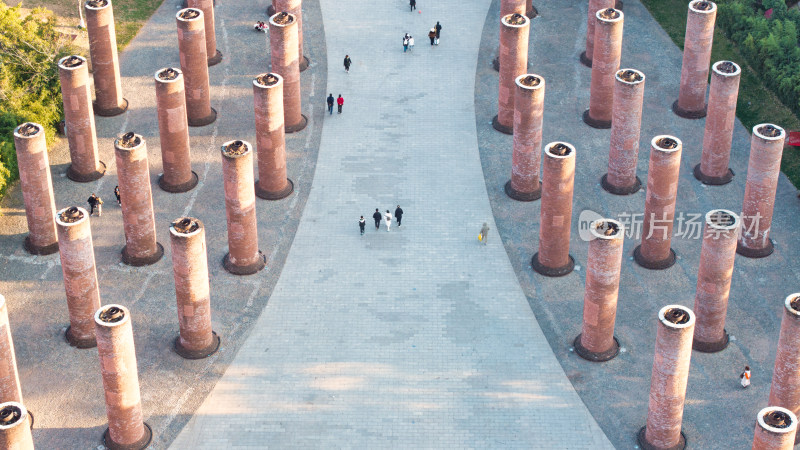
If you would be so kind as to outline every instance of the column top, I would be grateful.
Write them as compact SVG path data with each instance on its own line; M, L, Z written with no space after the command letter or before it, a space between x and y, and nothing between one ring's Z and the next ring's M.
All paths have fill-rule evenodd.
M63 70L73 71L74 70L78 70L87 67L86 63L87 59L79 55L71 55L61 58L58 62L58 67Z
M182 79L183 75L181 70L177 68L170 67L162 68L155 72L154 77L157 82L162 83L172 83L177 82Z
M179 10L176 14L176 19L180 22L193 22L199 20L203 20L203 14L202 10L194 8L187 8Z
M253 85L257 87L264 88L272 88L282 84L283 82L283 77L279 74L272 72L267 73L263 73L256 76L253 80Z
M693 326L695 322L695 315L692 310L682 305L673 304L665 306L659 311L658 316L659 320L665 327L673 329L683 329Z
M0 430L8 430L14 428L20 424L25 423L24 419L28 416L28 411L21 403L15 402L7 402L0 404Z
M792 314L796 319L800 319L800 293L794 293L787 296L785 300L785 307L788 313ZM2 302L0 302L0 306L2 306Z
M592 221L589 227L592 239L610 240L623 239L624 237L624 227L622 223L613 219L607 218L603 218Z
M629 85L636 85L641 84L645 82L645 77L644 73L638 70L630 68L625 68L617 71L615 75L615 79L619 82Z
M114 146L116 150L125 151L132 151L144 145L145 142L143 137L133 132L128 132L118 136L114 142Z
M781 140L785 138L785 130L777 125L765 123L764 124L760 124L753 127L753 135L763 140L770 141L776 141Z
M14 130L14 137L20 139L31 139L35 138L39 136L43 130L43 128L40 124L32 122L27 122L17 126Z
M109 328L120 326L130 321L130 314L127 308L118 304L109 304L103 306L97 310L94 316L95 321L98 325Z
M735 77L740 75L741 71L740 67L736 63L729 61L724 60L716 62L712 66L712 71L719 76L726 77Z
M515 84L519 87L523 89L529 90L533 90L544 89L545 85L545 80L542 76L535 74L530 73L528 74L523 74L519 76L515 79Z
M575 158L575 148L570 144L565 142L555 141L557 142L552 142L546 145L545 150L545 155L557 159L564 159Z
M689 11L700 14L712 14L716 12L717 6L714 2L705 0L692 0L689 5Z
M184 238L196 235L202 233L204 228L203 223L198 219L191 217L181 217L172 222L170 226L170 232L173 236Z
M286 12L278 12L269 18L269 23L271 26L284 27L288 27L296 23L296 18L293 14Z
M84 4L85 9L90 10L99 10L111 7L111 0L86 0Z
M706 213L705 218L706 224L711 228L717 230L724 231L737 230L740 226L740 220L739 216L730 210L720 209L715 209Z
M252 146L249 142L241 140L233 140L222 144L221 148L221 152L223 157L232 158L240 158L249 155L252 151Z
M668 135L659 135L652 138L651 145L653 149L660 151L664 153L668 153L679 152L682 148L682 141L676 137Z
M505 16L501 18L501 23L507 27L518 28L523 28L529 25L530 21L527 17L521 14L517 13L513 13Z
M599 23L611 24L624 21L624 15L622 11L617 9L611 8L607 8L596 11L596 17Z
M759 411L757 418L759 426L765 430L777 434L784 434L793 433L797 427L797 417L793 412L785 408L774 406L769 406Z
M56 213L55 218L57 224L64 227L73 227L89 220L89 215L85 209L77 206L72 206L60 210Z

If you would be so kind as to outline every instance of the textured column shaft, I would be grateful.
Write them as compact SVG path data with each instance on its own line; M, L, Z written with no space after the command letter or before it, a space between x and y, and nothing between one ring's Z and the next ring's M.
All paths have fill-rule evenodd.
M785 408L791 411L796 415L800 412L800 293L795 293L788 296L785 301L780 333L768 404Z
M535 200L541 197L541 184L539 175L541 163L543 116L545 89L545 78L532 74L524 74L517 77L515 81L515 90L513 140L512 168L510 181L506 188L506 193L512 198L523 201Z
M210 88L206 46L204 16L201 10L189 8L179 11L176 16L181 71L184 77L186 104L188 122L190 126L203 126L212 123L216 118L216 111L210 106Z
M44 255L53 253L58 250L58 244L54 217L56 210L44 130L41 125L33 123L26 123L17 127L14 131L14 138L20 181L29 233L25 240L25 248L29 253Z
M161 150L163 175L159 178L159 186L169 192L185 192L195 187L198 181L197 176L191 169L190 143L183 75L180 70L172 68L165 68L158 71L154 75Z
M114 116L122 113L128 108L128 101L123 98L122 91L113 12L110 0L87 0L84 5L94 83L95 94L94 113L103 116Z
M654 361L652 372L647 421L644 436L646 442L656 448L679 448L680 443L685 442L681 432L681 426L686 389L688 380L695 315L690 309L679 305L667 305L659 311L659 322L656 337Z
M694 334L693 348L700 351L711 352L722 350L728 343L728 335L724 329L738 236L738 232L741 222L736 214L728 210L718 209L706 213L705 226L698 272L694 308L697 318Z
M614 9L605 9L596 12L595 41L593 56L590 91L590 102L589 109L584 114L584 121L591 126L597 128L610 128L612 120L612 109L614 94L615 74L619 69L621 54L624 16L622 12Z
M607 175L600 182L606 190L617 195L624 195L636 192L641 188L641 182L636 174L639 146L645 82L645 76L642 72L632 69L621 69L615 75L615 81L613 97L612 121L608 167Z
M222 58L222 54L217 50L215 30L215 21L214 0L187 0L187 7L203 11L206 51L208 61L208 65L212 66L220 62Z
M283 79L283 102L285 130L290 133L303 129L306 125L306 119L301 113L301 93L298 46L298 31L297 20L293 15L283 12L278 12L269 19L270 56L271 71L280 75Z
M535 270L541 273L548 270L555 271L551 276L560 276L570 272L574 266L574 262L569 253L569 248L575 168L575 150L572 145L562 142L554 142L547 145L544 152L538 253L533 257L532 264Z
M302 71L306 69L308 65L307 59L305 58L303 50L303 30L302 7L302 0L273 0L273 5L276 12L286 12L294 16L297 23L297 35L298 57L299 70Z
M26 408L20 402L5 402L0 405L0 448L11 450L34 450L31 428L31 417Z
M256 140L258 159L258 173L259 177L255 187L256 193L260 198L271 199L279 199L287 196L293 191L293 185L287 178L283 99L283 79L280 75L272 73L266 73L258 76L253 81Z
M594 38L596 19L596 13L601 10L615 7L615 0L588 0L587 23L587 29L585 50L581 55L581 62L586 66L591 67L594 48Z
M0 293L0 402L23 402L20 382L18 373L15 353L8 315L8 308L5 298Z
M67 177L74 181L83 182L93 181L103 176L106 167L99 159L95 123L92 104L87 60L80 56L74 55L60 59L58 65L63 102L66 133L69 145L71 164L67 171Z
M685 36L679 95L673 106L674 112L683 118L701 118L706 116L706 107L705 100L717 7L713 2L702 0L692 0L688 7L687 23Z
M770 406L759 411L755 428L752 450L793 450L795 443L798 423L797 416L791 411L787 409L773 406Z
M106 439L107 447L109 438L115 444L133 446L148 437L149 431L145 427L142 410L137 365L130 312L124 306L111 304L98 309L94 316L97 343L108 421L108 430Z
M255 207L255 197L253 173L253 154L251 145L244 141L229 141L221 147L222 159L229 252L224 261L224 265L227 270L236 274L251 274L264 267L264 258L258 248L257 221Z
M501 17L499 58L500 64L498 102L498 114L494 122L495 129L510 135L514 124L514 102L516 86L515 81L518 76L527 73L528 39L529 41L530 20L522 14L515 13Z
M642 243L637 249L636 262L645 267L655 269L661 269L669 267L674 263L675 255L670 247L671 242L678 187L682 142L674 136L655 136L651 142L645 209L642 232Z
M123 261L127 264L136 266L155 263L163 254L163 250L156 240L156 232L146 144L142 137L133 133L127 133L114 141L120 195L123 200L121 205L123 222L126 244L122 251Z
M764 257L772 253L773 245L769 238L776 192L780 171L780 166L786 132L776 125L766 124L754 126L751 141L751 146L742 211L742 221L743 225L737 251L741 254L748 257Z
M101 304L89 215L87 211L79 207L64 208L56 214L56 221L59 239L59 250L70 321L70 325L66 333L67 340L70 344L79 348L88 348L96 346L94 322L94 314Z
M695 177L706 184L716 185L725 184L732 179L733 173L729 168L729 164L733 133L736 117L736 109L741 71L738 65L729 61L719 61L713 65L704 135L701 161L694 171Z

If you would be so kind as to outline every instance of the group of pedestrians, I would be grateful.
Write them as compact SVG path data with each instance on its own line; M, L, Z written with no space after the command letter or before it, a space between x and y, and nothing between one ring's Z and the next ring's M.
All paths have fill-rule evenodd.
M92 193L87 200L89 207L91 217L94 213L96 209L98 217L102 217L102 210L103 200L96 193ZM114 189L114 194L119 205L121 206L121 200L119 186L117 185Z
M376 230L379 230L382 220L385 224L388 233L390 230L393 218L389 208L383 215L377 207L372 217L373 217ZM403 211L399 204L394 213L394 217L397 221L397 226L400 227L402 221ZM359 223L360 233L362 236L365 232L366 222L364 216L360 216Z
M436 25L429 30L428 37L429 37L431 46L438 45L441 31L442 27L440 23L437 21ZM405 32L403 39L403 44L404 52L408 51L412 51L414 46L414 38L409 34ZM411 0L412 6L415 5L415 0Z
M339 94L338 98L334 99L334 98L331 92L327 98L327 103L329 114L332 115L334 102L335 101L338 106L338 113L341 114L343 106L344 100L341 94Z

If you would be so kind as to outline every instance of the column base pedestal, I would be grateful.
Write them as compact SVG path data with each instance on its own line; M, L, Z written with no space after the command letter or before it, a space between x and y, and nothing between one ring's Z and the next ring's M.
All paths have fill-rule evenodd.
M541 181L537 184L539 184L539 188L532 192L523 192L515 190L512 186L510 180L504 185L504 190L508 197L518 201L528 202L537 200L541 198L542 189L541 186Z
M294 189L294 185L292 180L287 178L287 186L283 190L279 191L267 191L260 188L257 180L255 186L255 190L256 196L262 199L269 200L279 200L288 197L292 193Z
M750 248L744 247L741 243L741 239L737 244L736 253L749 258L761 258L766 257L772 254L774 250L774 245L772 239L768 239L765 247L757 249Z
M69 344L71 346L81 349L93 348L97 346L95 337L90 338L86 338L82 339L74 337L74 336L71 332L71 325L67 327L65 334L65 339Z
M620 345L617 338L613 336L613 344L611 348L603 352L592 352L581 345L581 338L582 334L580 334L574 339L573 345L576 353L583 359L594 362L604 362L613 359L619 354Z
M158 175L158 186L164 191L171 193L181 193L189 191L193 189L198 183L198 176L196 172L192 171L192 176L190 180L184 183L177 184L173 185L169 184L164 181L163 173Z
M219 64L223 59L223 54L217 49L215 52L214 56L209 57L207 60L207 65L210 67Z
M148 447L152 440L152 429L145 421L144 426L144 430L143 437L134 443L130 444L120 444L111 440L109 429L106 429L103 435L103 441L105 446L110 450L142 450Z
M53 243L45 246L36 246L32 243L30 239L30 234L24 240L23 244L23 248L29 253L33 255L49 255L58 252L58 242Z
M89 182L94 181L100 178L105 174L106 170L106 165L103 161L98 161L101 167L97 170L93 172L86 174L81 174L75 171L72 164L68 167L66 174L67 178L73 181L78 182Z
M592 67L592 59L591 59L586 55L586 51L585 50L580 54L579 59L581 63L582 64L587 67L590 68Z
M673 103L672 108L673 112L680 117L688 119L700 119L706 117L707 111L707 106L700 110L696 111L692 111L681 108L678 104L678 99Z
M122 262L128 265L136 267L144 266L153 264L157 262L163 257L164 251L163 247L160 243L156 242L157 249L154 253L148 256L144 257L133 257L127 253L127 245L123 247L122 252Z
M123 104L119 106L112 108L108 109L104 109L99 107L96 102L93 102L93 112L97 115L103 117L111 117L119 115L125 112L128 108L129 104L127 99L123 98Z
M641 245L638 245L635 249L633 254L635 262L642 267L653 270L661 270L666 269L674 265L676 261L676 254L674 250L670 248L670 252L669 256L665 259L660 261L651 261L647 260L642 256L641 251Z
M639 447L643 450L681 450L685 449L687 444L687 440L685 435L681 430L679 443L675 446L667 448L663 447L658 447L653 445L646 440L646 425L639 430L637 434L637 440Z
M296 124L292 125L285 124L285 133L294 133L303 130L307 125L308 120L306 116L302 114L301 115L301 121Z
M183 358L193 360L205 358L217 352L221 344L221 338L212 330L213 339L211 344L206 348L198 350L190 350L181 345L180 340L180 335L175 338L173 348L176 353Z
M299 64L299 68L300 72L302 72L306 70L309 66L310 64L310 60L306 57L308 56L303 55L303 57L300 61Z
M561 267L553 268L542 265L538 260L538 252L532 257L531 264L533 270L542 275L550 277L559 277L564 276L572 272L575 265L575 261L571 254L569 257L569 262L565 265Z
M249 275L257 273L266 266L266 257L259 249L259 259L255 263L245 266L238 266L233 264L230 260L230 253L227 253L223 259L223 266L225 270L234 275Z
M212 106L211 113L205 117L201 118L191 119L193 118L188 118L188 125L192 127L199 127L208 125L212 123L216 120L217 116L216 110Z
M701 164L697 164L694 168L693 173L696 179L707 185L724 185L732 181L735 174L732 169L729 168L724 176L719 177L709 176L704 174L701 169Z
M610 129L612 124L612 120L601 120L592 118L590 114L590 109L587 109L583 115L583 121L588 125L593 128L598 129Z
M695 337L693 340L692 345L692 349L700 352L707 353L713 353L718 352L724 349L728 346L729 342L729 336L726 330L723 330L724 337L720 341L712 343L698 341Z
M502 125L499 121L497 114L492 120L492 125L494 129L508 135L513 135L513 124L512 126L508 126Z
M615 186L609 183L607 179L608 175L606 174L601 177L600 183L603 189L608 192L615 195L629 195L637 192L641 189L642 185L640 178L636 175L634 184L626 187L621 187Z
M495 71L499 72L500 65L499 58L500 57L495 57L492 62L492 66Z

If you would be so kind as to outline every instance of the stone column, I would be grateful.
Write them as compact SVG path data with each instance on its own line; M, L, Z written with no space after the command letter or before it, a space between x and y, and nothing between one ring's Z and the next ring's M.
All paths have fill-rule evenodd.
M650 269L665 269L670 267L675 263L676 255L670 246L672 234L674 215L678 186L682 143L677 137L662 135L652 138L648 174L645 209L642 232L642 243L634 250L634 259L640 266Z
M510 14L519 13L517 14L526 15L529 19L534 18L527 14L528 10L527 3L530 3L530 0L524 1L526 0L501 0L500 5L500 17L502 18ZM498 46L497 54L492 63L494 70L499 71L500 69L500 46ZM527 71L526 67L525 71Z
M656 336L654 361L652 371L648 411L646 426L640 429L637 438L640 448L647 449L683 449L687 441L681 430L681 425L686 389L688 380L695 315L690 309L680 305L669 305L662 308L658 313L659 323Z
M725 327L725 323L739 228L741 224L738 216L733 212L722 209L708 211L705 217L705 226L698 272L694 310L697 315L693 344L693 349L709 353L720 351L728 346L729 339Z
M183 73L177 68L162 68L154 74L155 81L157 108L163 172L158 179L158 185L162 190L173 193L186 192L194 188L198 182L198 176L191 168L190 142L187 118L187 113Z
M220 338L212 329L211 321L209 276L204 225L199 219L184 217L172 222L170 229L173 268L179 324L179 334L174 343L174 350L181 356L188 359L200 359L209 356L217 351L220 345Z
M645 82L645 76L642 72L632 69L623 69L616 72L613 98L612 117L608 171L601 179L601 185L607 192L617 195L628 195L639 191L642 182L636 174L639 146Z
M8 316L8 309L5 297L0 294L0 402L23 402L21 387L18 372L13 341Z
M66 331L66 340L73 346L79 348L92 348L96 346L93 314L101 305L90 224L88 212L82 208L73 206L59 211L56 215L56 221L60 245L60 256L70 321L70 325Z
M129 132L117 138L114 143L118 176L118 180L122 202L121 206L126 244L122 251L122 261L126 264L134 266L150 265L160 260L163 255L163 246L156 241L155 223L146 146L144 139L139 135Z
M552 142L545 147L544 154L542 182L542 197L540 215L539 244L538 252L533 256L531 263L533 269L542 275L554 277L563 276L571 272L574 267L574 259L569 253L569 248L575 168L575 148L570 144L563 142Z
M99 160L95 123L92 104L87 62L85 58L75 55L61 58L58 63L60 83L63 101L66 133L69 145L71 163L66 173L69 179L79 182L87 182L97 180L104 175L106 168L105 164Z
M607 361L617 356L619 352L619 343L614 333L624 239L624 228L622 224L612 219L599 219L592 222L589 228L592 239L589 244L584 301L582 333L574 340L574 347L577 354L585 359L596 362Z
M275 73L265 73L257 76L253 81L256 139L258 158L258 172L259 178L255 185L255 192L258 197L269 200L277 200L289 196L293 191L293 182L287 178L283 103L283 78Z
M269 31L271 66L271 71L283 77L283 101L285 128L285 132L292 133L299 131L305 128L307 124L307 119L301 112L301 93L298 45L298 27L297 19L291 14L284 12L279 12L269 18Z
M208 66L213 66L221 62L223 58L222 53L216 48L215 23L214 0L188 0L187 7L203 11L207 60Z
M107 117L119 115L126 111L128 107L128 101L122 96L122 92L113 11L110 0L87 0L84 5L92 66L95 92L95 100L93 110L96 115Z
M26 408L19 402L5 402L0 405L0 448L12 450L34 450L31 430L32 418Z
M210 87L203 12L199 9L187 8L179 11L176 16L181 70L185 78L185 88L188 124L194 127L204 126L212 123L216 120L217 112L210 104Z
M615 7L615 0L588 0L587 27L585 51L580 54L580 62L587 67L592 67L592 60L594 48L594 37L596 20L596 14L598 11Z
M264 268L266 264L266 258L258 248L257 221L255 207L255 192L254 188L252 146L246 141L229 141L221 146L229 250L223 260L223 266L228 272L238 275L247 275L255 273Z
M706 108L705 99L717 8L714 2L702 0L694 0L689 3L688 10L681 75L679 95L673 106L673 110L678 116L689 119L698 119L706 116Z
M769 239L775 198L780 171L780 166L786 133L782 128L771 124L761 124L754 127L751 139L751 146L742 212L742 227L737 252L745 257L756 258L766 257L774 251L773 242Z
M622 12L612 8L596 11L595 42L592 63L589 109L584 112L583 119L586 124L594 128L603 129L611 128L614 94L615 74L619 69L621 54L624 16Z
M785 301L780 333L768 404L785 408L796 414L800 413L800 293L795 293L788 296ZM800 443L800 436L798 436L794 443Z
M128 309L122 305L110 304L98 309L94 316L97 344L107 412L108 426L103 436L104 444L111 449L145 449L152 439L152 431L149 425L144 422L142 410L136 357L133 336L131 315Z
M755 428L752 450L793 450L795 443L798 423L797 416L791 411L784 408L774 406L770 406L759 411Z
M293 15L296 18L298 27L298 51L299 69L301 72L306 70L310 63L309 59L304 55L303 48L303 32L302 9L302 0L273 0L272 4L267 9L267 14L271 17L277 12L286 12Z
M534 74L524 74L516 77L513 136L513 149L511 179L505 184L505 192L510 198L520 201L532 201L541 198L541 183L539 175L541 163L543 113L545 90L545 78Z
M530 19L518 13L514 13L501 18L499 59L500 65L498 101L498 114L493 119L492 124L495 129L506 134L512 134L513 130L514 118L515 81L518 76L527 72L528 43L530 26Z
M712 74L708 100L708 114L706 119L701 162L694 167L694 176L700 181L708 185L721 185L726 184L732 180L734 173L728 166L736 117L735 113L737 104L740 76L741 71L738 65L730 61L718 61L712 67Z
M54 217L56 210L44 130L39 124L29 122L18 126L14 131L14 138L20 181L24 202L29 234L24 241L24 249L33 255L48 255L58 251L58 244Z

